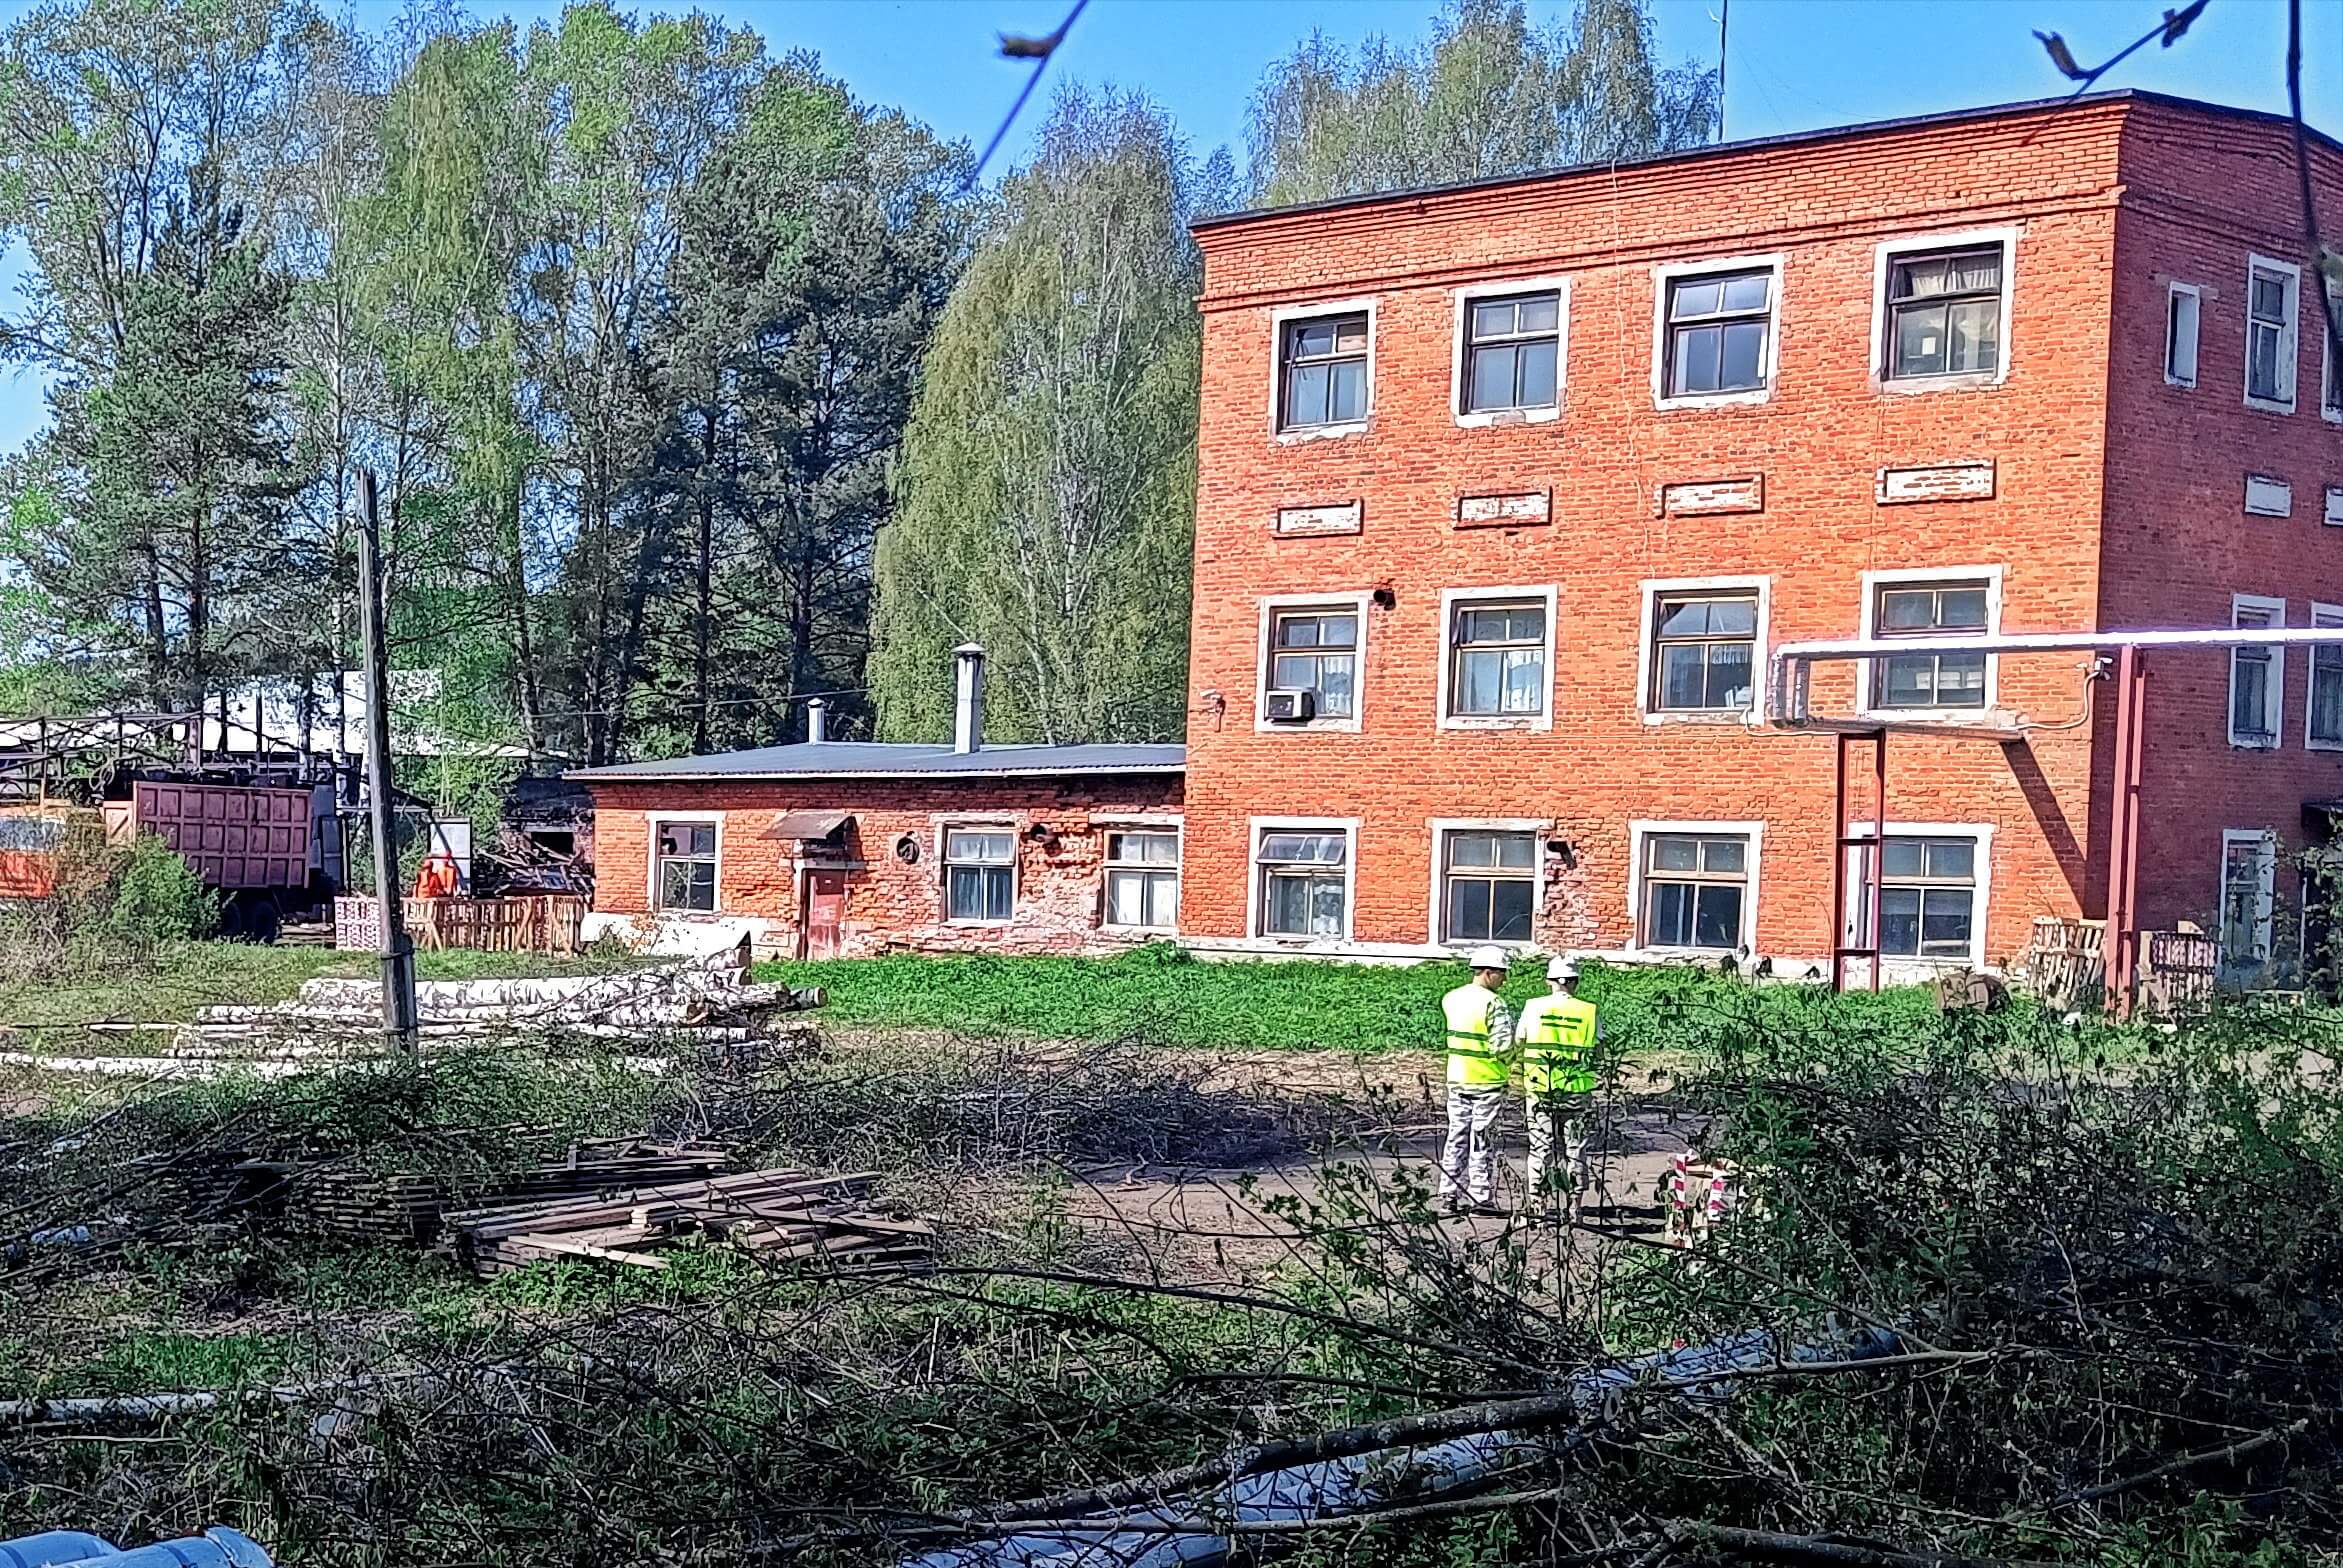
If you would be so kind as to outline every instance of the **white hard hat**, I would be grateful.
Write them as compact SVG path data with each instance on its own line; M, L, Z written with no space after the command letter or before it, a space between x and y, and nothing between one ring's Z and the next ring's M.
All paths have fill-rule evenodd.
M1510 968L1510 957L1502 948L1492 945L1482 945L1472 950L1468 958L1469 966L1475 970L1491 970L1504 971Z
M1545 978L1550 981L1577 978L1580 972L1578 963L1575 959L1565 955L1557 955L1550 960L1546 967Z

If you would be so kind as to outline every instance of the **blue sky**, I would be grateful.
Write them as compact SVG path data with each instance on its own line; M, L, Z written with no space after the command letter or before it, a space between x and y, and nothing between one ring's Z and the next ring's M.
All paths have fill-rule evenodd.
M1732 0L1727 60L1727 134L1734 139L2051 95L2063 90L2032 30L2063 32L2080 60L2093 65L2145 31L2172 0ZM1244 102L1265 66L1315 30L1348 42L1376 32L1410 38L1426 32L1438 0L1094 0L1050 68L1050 82L1071 77L1145 91L1170 110L1201 152L1223 143L1241 151ZM810 47L864 99L898 106L947 134L982 144L1014 97L1029 66L996 57L998 32L1048 33L1071 0L701 0L698 6L759 30L774 52ZM2215 0L2189 35L2169 52L2150 45L2105 82L2259 108L2284 109L2285 7L2277 0ZM2306 105L2315 124L2343 131L2343 0L2306 0ZM1661 53L1668 61L1717 59L1719 0L1654 0ZM0 386L0 451L14 447L43 420L38 382L24 375ZM560 0L473 0L476 11L532 21L557 17ZM393 8L376 2L350 8L359 23L387 22ZM1567 17L1571 0L1530 0L1540 18ZM15 265L0 255L0 287L13 284ZM0 0L0 19L23 12L23 0ZM1020 133L1006 147L1012 161L1027 145ZM647 11L685 9L680 3L636 5Z

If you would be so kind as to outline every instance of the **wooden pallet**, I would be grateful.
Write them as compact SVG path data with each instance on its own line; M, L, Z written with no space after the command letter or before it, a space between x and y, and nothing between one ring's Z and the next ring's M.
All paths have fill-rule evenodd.
M866 1206L874 1175L819 1176L780 1167L736 1175L642 1187L626 1194L593 1201L561 1200L474 1210L445 1217L454 1255L483 1277L548 1259L578 1258L661 1270L671 1263L660 1249L696 1236L742 1248L774 1261L836 1269L924 1263L930 1256L933 1229L923 1221L888 1216Z

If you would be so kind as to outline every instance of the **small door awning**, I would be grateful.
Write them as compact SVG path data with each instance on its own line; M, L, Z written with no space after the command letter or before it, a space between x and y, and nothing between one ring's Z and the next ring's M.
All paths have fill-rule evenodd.
M784 814L762 837L767 840L809 842L832 839L854 819L851 813L831 811L797 811Z

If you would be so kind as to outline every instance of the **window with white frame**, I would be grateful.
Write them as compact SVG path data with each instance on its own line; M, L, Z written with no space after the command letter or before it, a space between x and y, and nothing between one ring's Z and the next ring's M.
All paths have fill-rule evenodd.
M1292 431L1354 423L1366 419L1368 399L1370 317L1364 310L1284 321L1280 333L1279 429Z
M1742 944L1752 842L1747 834L1657 830L1642 835L1642 903L1638 941L1645 947L1732 949Z
M1561 381L1562 297L1560 290L1551 288L1506 295L1469 297L1464 303L1464 339L1460 372L1461 412L1469 414L1556 408Z
M1972 836L1888 836L1881 847L1879 947L1883 955L1967 961L1974 955L1974 921L1977 897L1979 842ZM1858 910L1858 920L1868 921L1868 908Z
M2201 291L2196 285L2172 281L2168 289L2164 374L2167 383L2185 389L2193 389L2197 383L2198 350L2201 312Z
M2283 651L2276 646L2234 646L2231 651L2227 738L2232 746L2257 749L2275 748L2279 744L2283 686ZM2240 594L2233 596L2233 626L2239 629L2277 628L2285 624L2285 600Z
M1355 604L1274 608L1270 616L1268 685L1273 689L1311 692L1315 718L1348 719L1356 717L1356 678L1359 649L1360 614Z
M2335 324L2343 324L2343 291L2329 286L2327 313L2314 318L2311 327L2320 337L2322 348L2322 417L2331 422L2343 422L2343 365L2339 365L2334 326L2330 322L2330 313Z
M653 885L656 909L681 912L713 912L716 906L718 827L713 821L659 821L654 824Z
M1452 718L1533 720L1546 711L1549 622L1546 599L1508 596L1483 599L1456 598L1450 602L1446 716Z
M2219 919L2220 958L2225 967L2253 967L2267 962L2272 955L2275 890L2276 848L2274 836L2264 830L2224 830Z
M1984 709L1988 699L1988 655L1981 652L1918 651L1875 659L1871 675L1871 707L1881 710ZM1872 634L1876 639L1920 638L1989 632L1991 623L1991 584L1978 580L1949 580L1940 582L1898 581L1875 584L1871 608Z
M1169 825L1110 829L1106 835L1106 924L1122 928L1170 932L1177 928L1181 863L1180 829Z
M1013 828L1005 824L946 826L943 834L946 916L952 922L994 924L1012 920L1015 891L1015 841Z
M1663 280L1662 395L1669 400L1765 391L1769 383L1777 269L1767 266L1671 276Z
M1759 603L1755 589L1673 591L1655 588L1651 612L1650 687L1646 700L1653 713L1734 713L1747 711L1752 705Z
M2245 402L2250 406L2283 412L2294 410L2300 269L2292 264L2252 256L2247 279L2245 361Z
M2343 644L2312 646L2309 651L2309 688L2307 698L2306 743L2318 749L2343 749ZM2310 625L2317 628L2343 630L2343 606L2312 604Z
M1269 828L1259 832L1255 853L1258 935L1287 938L1340 939L1348 934L1350 834L1346 828L1305 827Z
M1448 943L1530 941L1537 899L1536 836L1531 831L1458 827L1441 832L1441 939Z
M1885 379L1922 380L1941 377L1991 375L1999 370L2002 362L2003 302L2009 247L2003 242L1897 252L1886 260Z

